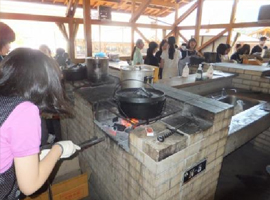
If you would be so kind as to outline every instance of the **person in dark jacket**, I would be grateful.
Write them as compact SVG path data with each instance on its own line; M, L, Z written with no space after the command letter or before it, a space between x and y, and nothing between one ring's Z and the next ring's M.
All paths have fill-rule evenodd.
M155 56L157 59L160 66L162 52L166 50L168 45L168 41L164 39L163 39L159 46L159 51L156 52ZM164 69L160 68L159 69L159 79L162 79L162 70Z
M267 45L266 47L265 45L267 38L263 36L263 37L260 38L259 45L254 46L252 49L251 54L257 53L261 53L263 49L267 49Z
M231 56L231 60L234 60L238 63L243 63L243 55L249 55L250 51L250 45L246 44L244 44L240 49Z
M147 53L144 63L149 65L156 66L158 67L159 65L158 60L154 55L154 54L157 50L158 48L158 44L155 42L150 42L149 44L149 48L147 49Z
M0 22L0 62L4 59L4 55L5 56L9 53L10 49L10 43L15 41L15 34L13 30L7 25L4 23Z

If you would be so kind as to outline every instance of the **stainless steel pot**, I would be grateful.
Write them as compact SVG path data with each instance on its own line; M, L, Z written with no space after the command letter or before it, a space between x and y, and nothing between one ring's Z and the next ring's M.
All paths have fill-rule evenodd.
M98 82L103 81L107 78L108 74L108 70L109 62L108 58L101 58L95 57L97 58L91 57L87 57L86 60L87 73L87 77L90 81L95 83Z
M142 65L140 66L127 66L121 67L121 77L122 85L121 83L122 88L136 88L145 87L145 84L143 83L153 83L154 71L155 70L151 67Z

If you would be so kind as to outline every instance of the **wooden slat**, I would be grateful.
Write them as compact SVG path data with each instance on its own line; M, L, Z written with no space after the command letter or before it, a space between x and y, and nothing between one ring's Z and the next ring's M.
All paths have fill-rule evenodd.
M91 18L90 20L91 13L90 4L90 0L83 0L83 6L84 28L84 32L86 44L86 57L91 57L92 55L92 40L91 23Z
M137 21L137 20L147 7L149 4L151 0L145 0L140 6L132 15L130 21L132 23Z
M189 16L198 6L198 2L195 3L183 14L176 20L175 21L173 25L173 26L177 26L179 24Z
M227 42L227 44L230 44L231 40L232 32L233 31L232 24L235 23L235 14L236 16L237 7L239 0L234 0L234 2L232 8L231 16L230 21L230 27L228 31Z
M64 25L64 23L62 23L56 22L58 23L54 23L58 26L59 29L66 41L70 40L69 39L66 29Z
M187 43L189 41L181 34L182 33L178 31L179 36Z
M143 34L137 27L135 27L135 31L142 37L142 39L148 43L150 42Z
M204 0L198 0L197 14L196 18L196 22L195 35L194 37L197 42L199 42L199 38L201 26L202 13L203 5Z
M75 51L74 53L75 47L75 40L74 29L73 22L70 22L68 25L69 29L69 33L68 48L68 52L70 57L72 61L75 59Z
M198 2L195 2L197 3L193 3L195 4L191 6L193 7L191 7L183 14L176 20L175 21L173 25L173 29L166 35L166 39L167 38L173 34L174 34L175 30L175 27L176 29L179 23L180 23L188 17L198 6Z
M217 35L212 38L199 47L198 50L199 51L203 49L218 39L224 35L228 30L226 29L224 30Z

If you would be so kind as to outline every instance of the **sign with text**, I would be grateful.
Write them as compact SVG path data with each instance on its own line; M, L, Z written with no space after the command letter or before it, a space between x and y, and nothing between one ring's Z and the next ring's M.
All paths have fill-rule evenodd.
M182 182L186 183L192 179L194 177L200 173L205 170L206 166L206 162L208 161L205 160L201 162L195 166L184 173L184 181Z

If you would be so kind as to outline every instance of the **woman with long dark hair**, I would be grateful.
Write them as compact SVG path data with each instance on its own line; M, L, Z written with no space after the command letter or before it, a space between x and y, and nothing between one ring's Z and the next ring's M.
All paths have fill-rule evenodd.
M0 181L0 199L11 200L15 200L19 198L20 191L26 195L32 194L42 186L50 174L59 158L66 158L71 156L79 147L70 141L61 141L55 144L50 150L44 151L39 155L40 151L41 135L41 126L40 113L47 111L51 113L68 113L68 109L61 83L61 76L59 68L53 60L38 50L34 50L26 48L20 48L11 52L3 61L0 66Z
M163 51L161 57L161 62L160 67L163 68L163 78L169 78L173 77L178 76L178 63L181 58L181 52L177 49L175 49L175 43L176 41L174 36L168 38L168 42L169 46L166 51Z
M244 44L240 49L231 56L231 60L234 60L238 63L242 64L243 62L243 56L245 55L249 55L250 51L250 45L246 44Z
M147 56L146 54L145 62L144 63L149 65L156 66L158 67L159 65L158 60L154 55L155 52L157 51L158 45L156 42L150 42L149 44L149 48L147 50Z
M168 45L168 41L165 39L163 39L160 44L159 47L159 51L156 52L155 56L158 60L159 66L159 79L162 79L162 74L163 70L164 69L160 68L161 58L162 52L166 50Z
M142 39L138 39L136 42L136 46L133 49L131 56L132 64L134 65L143 64L143 57L141 52L142 48L143 50L144 44Z

